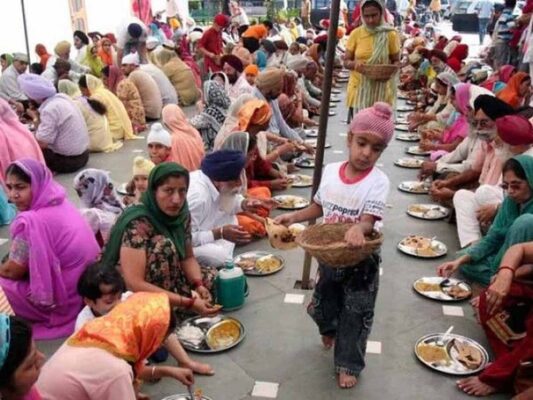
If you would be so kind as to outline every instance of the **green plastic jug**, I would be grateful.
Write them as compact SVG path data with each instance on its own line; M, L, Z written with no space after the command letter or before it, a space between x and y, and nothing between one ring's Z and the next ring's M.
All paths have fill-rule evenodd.
M215 282L216 286L217 299L217 303L223 306L223 311L230 311L238 309L244 305L245 299L248 295L248 288L246 278L241 268L235 267L232 260L227 260L223 269L219 271Z

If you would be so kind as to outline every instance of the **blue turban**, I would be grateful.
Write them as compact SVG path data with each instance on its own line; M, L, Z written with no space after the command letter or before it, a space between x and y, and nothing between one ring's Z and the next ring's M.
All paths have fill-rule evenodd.
M237 150L219 150L209 154L202 160L201 167L201 171L213 181L225 182L239 179L246 162L246 158L244 154Z

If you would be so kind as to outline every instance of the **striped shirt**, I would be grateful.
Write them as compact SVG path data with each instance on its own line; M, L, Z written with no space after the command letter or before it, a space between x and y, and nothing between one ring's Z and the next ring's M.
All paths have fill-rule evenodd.
M497 34L497 38L507 42L511 40L513 36L513 29L515 26L515 17L513 14L513 8L505 8L502 13L496 24Z

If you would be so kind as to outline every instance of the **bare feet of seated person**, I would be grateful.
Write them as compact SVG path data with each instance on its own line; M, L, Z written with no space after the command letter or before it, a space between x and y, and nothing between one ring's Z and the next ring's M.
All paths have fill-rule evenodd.
M484 383L476 376L471 377L457 381L457 386L464 392L469 395L474 396L488 396L496 392L496 389Z

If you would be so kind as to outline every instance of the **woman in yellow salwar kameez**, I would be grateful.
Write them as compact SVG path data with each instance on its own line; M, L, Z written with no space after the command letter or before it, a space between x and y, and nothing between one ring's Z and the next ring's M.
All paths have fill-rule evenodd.
M382 101L393 105L396 95L396 83L394 78L387 81L372 80L360 73L362 64L393 64L399 62L400 52L400 40L396 29L385 22L383 5L378 0L364 0L361 7L362 25L351 32L346 47L344 66L351 71L347 89L348 123L351 119L354 112L373 106L374 102Z

